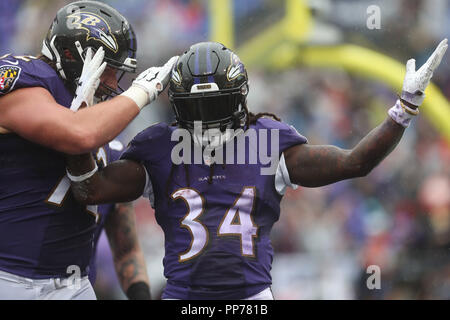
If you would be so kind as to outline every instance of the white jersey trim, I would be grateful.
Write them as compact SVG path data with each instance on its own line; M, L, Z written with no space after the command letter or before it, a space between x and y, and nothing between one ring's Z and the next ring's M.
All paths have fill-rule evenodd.
M148 173L145 167L146 166L143 166L146 176L146 181L142 196L148 198L150 202L152 208L154 208L154 193L151 181Z
M294 190L298 188L298 185L292 183L290 179L288 170L285 162L284 153L282 153L276 172L274 181L275 183L275 188L278 193L283 196L285 193L287 187L291 187Z

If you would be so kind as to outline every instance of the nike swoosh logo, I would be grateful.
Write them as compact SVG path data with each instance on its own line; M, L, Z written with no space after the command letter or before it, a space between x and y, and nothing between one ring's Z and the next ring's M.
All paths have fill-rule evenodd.
M9 63L13 65L18 65L19 62L17 61L14 62L6 60L2 60L5 62Z

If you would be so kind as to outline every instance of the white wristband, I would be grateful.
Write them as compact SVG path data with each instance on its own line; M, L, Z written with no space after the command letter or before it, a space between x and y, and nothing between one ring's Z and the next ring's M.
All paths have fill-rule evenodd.
M131 86L130 88L121 94L121 96L125 96L131 99L136 103L140 110L149 103L149 97L146 91L143 89L139 87L135 86Z
M66 170L67 175L70 180L74 182L81 182L88 179L94 175L98 170L98 167L96 162L94 162L95 166L91 171L81 175L77 176L75 176L71 175L67 169Z
M411 119L419 113L419 111L418 110L414 110L406 106L398 99L395 105L388 110L388 113L391 118L396 122L406 128L409 126Z

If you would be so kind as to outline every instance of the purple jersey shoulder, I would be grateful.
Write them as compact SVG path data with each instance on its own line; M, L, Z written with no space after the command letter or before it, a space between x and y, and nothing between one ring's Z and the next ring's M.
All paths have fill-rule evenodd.
M302 135L292 126L286 123L269 118L263 117L257 120L255 127L258 129L265 129L270 130L274 129L279 131L279 149L280 153L291 147L295 145L301 144L308 143L308 140Z
M58 103L66 107L70 107L73 96L65 86L63 81L59 76L55 70L42 60L29 56L16 57L11 55L9 55L0 59L0 96L22 88L41 87L49 91Z
M157 161L171 151L171 142L170 144L172 131L178 127L170 126L165 123L157 123L142 131L133 138L126 149L121 156L121 159L128 159L140 162L144 160L149 161Z
M132 139L127 148L122 155L120 159L129 159L141 162L142 160L151 161L157 161L171 151L171 148L175 142L171 143L171 133L178 127L174 126L170 126L165 123L158 123L142 131ZM268 118L259 118L254 126L255 129L278 130L279 134L279 149L280 153L292 146L299 144L303 144L308 142L306 138L298 132L295 128L288 124Z

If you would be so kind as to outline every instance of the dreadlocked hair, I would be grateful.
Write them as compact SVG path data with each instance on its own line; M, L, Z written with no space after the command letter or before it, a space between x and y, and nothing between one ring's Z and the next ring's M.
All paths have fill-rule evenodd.
M252 125L256 124L257 120L263 117L271 117L275 120L280 122L281 120L279 117L272 113L264 112L259 113L255 114L251 112L248 111L248 108L246 103L245 101L242 105L247 115L246 120L246 127L247 129Z
M246 131L252 125L256 124L257 120L263 117L270 117L277 121L281 122L281 119L276 115L272 113L267 112L263 112L255 114L251 112L249 112L245 101L242 105L244 109L247 116L246 119ZM172 165L168 180L166 184L166 192L168 200L168 204L170 204L170 185L176 165L172 163ZM212 185L213 179L215 163L210 164L210 173L207 182ZM184 168L186 176L187 187L190 187L189 171L188 165L184 163ZM177 126L179 122L175 121L170 126ZM222 169L225 169L225 163L222 164Z

